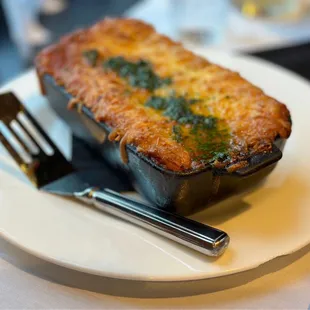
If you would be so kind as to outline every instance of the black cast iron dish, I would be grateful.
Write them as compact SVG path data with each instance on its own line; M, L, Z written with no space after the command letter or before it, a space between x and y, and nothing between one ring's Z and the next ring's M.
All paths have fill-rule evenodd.
M166 170L139 152L131 145L126 146L129 160L126 165L121 160L118 143L108 141L107 136L111 130L107 125L95 121L91 111L83 105L77 105L74 111L67 110L68 104L72 96L63 88L57 85L52 76L44 75L41 82L51 106L61 118L65 120L75 135L83 139L94 146L111 166L126 172L136 190L156 206L183 215L187 215L195 212L203 207L249 190L260 184L273 169L282 156L282 151L285 143L285 139L276 139L272 152L256 155L250 158L248 166L233 173L209 167L202 170L183 173Z

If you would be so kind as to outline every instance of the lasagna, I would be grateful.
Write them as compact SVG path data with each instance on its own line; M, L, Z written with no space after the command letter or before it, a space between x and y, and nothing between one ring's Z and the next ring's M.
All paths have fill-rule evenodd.
M98 122L104 122L112 130L108 138L112 141L119 142L123 159L126 163L126 145L130 144L157 164L168 170L182 172L197 170L210 166L231 172L246 166L250 157L257 154L271 152L275 139L285 139L289 137L291 130L290 114L285 105L268 96L260 89L244 79L237 73L216 65L186 49L182 45L156 32L153 27L141 21L124 18L108 18L87 29L80 30L62 38L59 42L43 50L36 58L36 66L40 79L47 73L74 98L68 107L73 108L78 102L90 109Z

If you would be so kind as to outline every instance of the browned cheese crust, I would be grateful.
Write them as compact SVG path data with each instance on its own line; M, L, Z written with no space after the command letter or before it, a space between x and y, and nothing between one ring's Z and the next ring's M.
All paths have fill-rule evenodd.
M127 82L112 71L103 70L102 66L90 67L82 56L84 50L97 49L101 60L117 56L122 56L131 61L142 59L149 61L152 65L156 74L162 77L173 77L173 83L170 87L180 94L185 92L191 96L196 94L205 99L193 106L194 112L203 115L212 115L225 121L230 130L230 159L224 163L232 171L246 165L244 161L253 154L270 151L275 138L288 138L291 131L290 114L285 105L268 96L260 89L242 78L238 73L222 68L187 50L183 46L156 32L153 27L140 21L131 19L115 18L117 19L106 19L87 29L81 30L62 38L60 42L43 50L36 59L36 65L40 77L48 73L73 96L76 101L80 101L92 110L97 121L103 121L115 131L110 139L121 140L123 144L132 144L141 152L165 168L175 171L185 171L200 169L202 165L183 144L174 140L170 135L175 121L163 116L159 111L143 106L150 95L149 91L131 87ZM154 91L158 95L165 95L169 91L168 87ZM213 165L220 167L224 164L216 161ZM130 94L126 91L130 88Z

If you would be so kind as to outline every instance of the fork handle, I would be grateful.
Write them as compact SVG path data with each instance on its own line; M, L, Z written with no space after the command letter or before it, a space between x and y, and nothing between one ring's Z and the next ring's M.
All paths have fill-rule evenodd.
M100 191L90 188L82 192L75 193L75 197L85 202L92 204L97 208L101 210L123 219L184 245L202 253L206 255L216 257L221 255L228 246L230 238L225 232L181 216L164 211L160 209L148 206L144 204L128 198L116 192L106 189Z

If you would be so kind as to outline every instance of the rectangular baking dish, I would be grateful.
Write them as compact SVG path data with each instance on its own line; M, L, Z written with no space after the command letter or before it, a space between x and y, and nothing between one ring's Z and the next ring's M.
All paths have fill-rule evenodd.
M282 156L282 152L286 139L276 139L271 152L262 154L258 154L248 159L249 165L230 174L225 170L208 167L198 171L186 172L176 172L167 170L158 165L138 151L131 145L126 145L129 162L125 165L121 159L118 142L112 142L105 138L112 130L102 122L98 123L94 120L92 112L86 107L81 104L76 105L73 110L68 110L68 104L72 96L63 88L57 85L54 79L48 75L44 75L41 81L44 92L51 106L62 119L71 127L73 134L83 139L93 146L102 156L105 161L114 168L125 172L136 190L154 205L160 208L183 215L188 215L229 197L249 191L261 183L273 169Z

